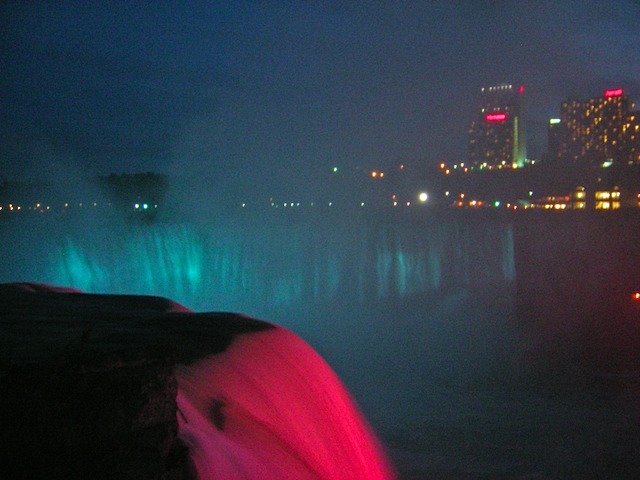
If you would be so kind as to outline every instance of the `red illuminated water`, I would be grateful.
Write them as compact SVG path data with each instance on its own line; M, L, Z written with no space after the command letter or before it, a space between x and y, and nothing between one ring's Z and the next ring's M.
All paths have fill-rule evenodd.
M282 328L275 328L267 331L241 336L225 352L177 369L179 388L178 399L180 436L188 447L199 477L204 480L261 479L390 479L395 477L378 441L337 376L319 355L296 335Z

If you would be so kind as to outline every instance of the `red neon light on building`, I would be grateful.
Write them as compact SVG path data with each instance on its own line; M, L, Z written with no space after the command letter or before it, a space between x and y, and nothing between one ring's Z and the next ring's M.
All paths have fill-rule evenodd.
M506 120L506 114L502 113L499 113L495 114L487 114L485 118L486 122L502 122Z
M520 94L524 93L524 86L520 86L519 88L519 92Z
M614 97L618 97L623 95L623 90L621 89L612 89L614 90L609 90L605 91L604 96L606 98Z

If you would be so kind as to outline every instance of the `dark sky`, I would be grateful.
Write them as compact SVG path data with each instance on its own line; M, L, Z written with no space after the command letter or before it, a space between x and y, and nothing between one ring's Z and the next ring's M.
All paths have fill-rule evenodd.
M526 87L529 157L539 158L546 145L546 119L557 115L560 102L571 95L587 98L600 95L607 87L622 87L640 104L640 0L614 1L365 1L222 1L194 2L132 1L1 2L0 11L0 68L2 83L0 98L0 180L53 176L73 172L85 175L153 171L171 174L191 173L260 182L308 179L332 167L377 166L397 162L435 163L465 159L467 127L479 87L502 83L522 84Z

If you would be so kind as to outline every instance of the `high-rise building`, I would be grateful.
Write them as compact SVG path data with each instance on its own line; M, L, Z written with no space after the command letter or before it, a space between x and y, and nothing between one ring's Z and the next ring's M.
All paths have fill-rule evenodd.
M547 149L548 151L547 160L554 162L559 158L557 152L562 150L568 136L567 131L567 126L562 122L560 118L553 118L549 120L547 128Z
M561 103L561 114L560 121L555 127L555 136L553 150L550 156L556 160L560 160L566 163L575 164L579 163L580 159L584 158L590 147L590 142L587 138L585 124L585 110L584 103L575 98L570 98Z
M524 165L526 161L526 153L525 130L523 118L523 98L524 88L511 85L504 84L496 86L482 88L479 105L470 126L468 151L470 165L477 167L517 168Z
M640 110L632 111L623 127L623 139L625 146L626 157L629 164L640 165Z
M561 103L560 112L560 122L549 126L549 158L565 164L587 166L639 163L640 148L638 141L640 128L636 128L640 121L628 96L620 89L605 90L604 96L592 98L584 101L572 98Z

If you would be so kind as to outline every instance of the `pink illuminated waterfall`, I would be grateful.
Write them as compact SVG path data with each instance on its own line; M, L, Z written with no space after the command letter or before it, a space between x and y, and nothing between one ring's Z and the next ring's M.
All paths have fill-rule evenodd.
M296 334L275 325L230 313L196 313L168 299L157 297L85 294L75 289L31 283L0 284L0 318L5 328L0 339L0 351L9 352L9 358L30 362L43 361L53 352L71 352L70 339L81 338L76 355L103 355L107 352L144 352L162 345L174 346L180 363L172 364L177 382L177 410L178 436L189 450L189 456L200 480L268 480L391 479L395 476L380 444L347 391L329 365ZM64 446L52 450L53 456L67 454ZM18 442L16 449L24 455L23 445Z
M379 443L335 373L316 352L296 335L284 329L277 327L269 330L238 336L225 352L201 360L193 365L177 368L179 388L178 399L180 436L189 449L199 477L206 480L267 479L392 479L394 475Z

